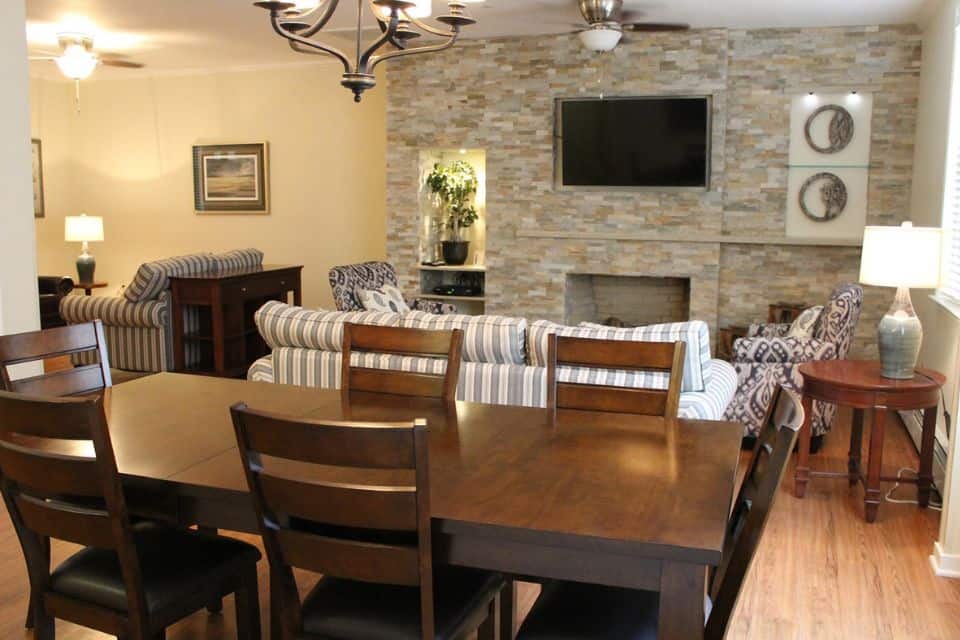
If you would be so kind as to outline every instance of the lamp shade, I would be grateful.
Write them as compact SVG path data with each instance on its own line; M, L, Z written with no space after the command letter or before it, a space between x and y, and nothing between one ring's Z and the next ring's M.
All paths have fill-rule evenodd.
M104 240L103 220L102 217L81 215L82 216L67 216L65 219L65 241L70 242L98 242Z
M868 285L927 289L939 287L941 279L941 262L942 232L940 228L914 227L909 221L898 227L867 226L864 231L860 276L860 282Z

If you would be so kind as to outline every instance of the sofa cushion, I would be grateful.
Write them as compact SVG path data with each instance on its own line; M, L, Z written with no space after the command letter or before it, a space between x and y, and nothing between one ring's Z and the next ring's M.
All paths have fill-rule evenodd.
M257 267L262 266L264 255L262 251L253 248L234 250L213 256L214 267L219 270L234 270L251 269Z
M340 352L342 348L344 322L382 326L399 326L400 316L394 313L369 311L351 312L316 310L310 310L274 301L265 304L255 314L255 321L262 337L271 348L284 347L299 347Z
M137 302L155 299L165 290L169 288L169 277L173 276L194 274L214 270L215 266L212 254L202 253L170 258L141 264L131 283L124 289L124 297L131 302Z
M394 286L385 284L378 290L370 290L362 289L357 292L365 311L382 311L386 312L391 311L397 313L405 313L411 311L406 302L400 289Z
M577 326L567 326L544 320L531 323L529 331L529 344L530 364L534 366L547 366L548 337L552 334L571 337L628 341L670 342L681 341L687 343L681 391L703 391L705 384L703 370L710 357L709 329L704 321L662 324L633 328L616 328L599 325ZM662 372L642 372L610 371L595 383L607 384L606 380L622 380L621 386L628 386L636 388L668 388L669 374ZM558 378L586 382L587 371L598 371L584 369L582 374L577 372L565 372L561 369Z
M412 311L402 317L400 327L434 330L447 330L460 329L464 331L463 356L465 361L505 364L524 364L527 321L523 318L492 315L475 316L458 314L437 315L420 311Z

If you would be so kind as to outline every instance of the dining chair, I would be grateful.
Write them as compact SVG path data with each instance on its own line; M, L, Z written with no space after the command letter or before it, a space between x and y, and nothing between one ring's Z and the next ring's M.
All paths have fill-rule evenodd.
M798 396L778 386L766 411L764 426L755 445L747 471L731 511L721 563L711 575L704 639L721 640L725 634L766 524L800 428L804 414ZM565 582L557 582L546 585L519 630L517 640L558 640L568 638L588 640L610 639L633 640L657 638L659 594L652 592Z
M447 401L455 401L460 369L463 337L463 330L445 331L363 325L347 323L343 329L343 339L341 371L341 389L346 396L352 391L362 391L407 396L440 398ZM389 356L408 356L439 361L445 358L446 364L443 373L390 370L361 366L354 366L350 360L353 352L364 352Z
M273 631L285 639L388 638L399 640L456 639L476 630L480 640L496 637L496 612L504 582L499 575L475 570L433 566L426 420L409 423L357 423L296 420L247 408L240 403L231 408L239 449L271 571L271 619L280 626ZM301 603L294 576L294 567L323 575Z
M684 364L685 343L644 342L578 338L551 334L548 339L547 386L547 406L551 409L573 409L677 417ZM629 373L662 372L669 376L668 388L635 388L608 385L603 382L612 371ZM567 380L561 380L561 370L574 367L579 370Z
M254 547L237 540L181 529L171 529L152 523L132 523L125 500L101 398L42 398L0 391L0 491L18 533L27 563L36 639L54 640L56 619L62 619L127 640L160 640L166 627L226 595L235 594L238 637L242 640L260 639L260 625L256 565L261 553ZM50 538L84 546L51 571L42 541Z
M0 389L8 391L47 396L70 396L88 394L113 385L102 322L96 320L88 323L10 335L0 336ZM10 368L16 365L25 365L61 357L71 357L80 354L97 354L96 363L15 379L10 375Z
M80 395L95 392L113 385L101 321L96 321L79 325L59 327L24 333L0 336L0 390L55 396ZM37 363L42 367L46 366L44 361L60 357L64 358L87 353L96 355L96 363L85 367L71 368L14 379L9 371L12 367ZM28 629L33 627L32 605L28 603L25 625ZM49 557L49 540L43 540L41 546Z

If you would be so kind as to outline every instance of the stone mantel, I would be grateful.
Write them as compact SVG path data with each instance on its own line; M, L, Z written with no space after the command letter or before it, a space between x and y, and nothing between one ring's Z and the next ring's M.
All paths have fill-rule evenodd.
M787 246L862 247L862 239L791 238L787 237L759 237L753 236L713 234L692 235L649 233L594 232L554 230L516 230L516 237L521 238L630 241L645 242L720 244Z

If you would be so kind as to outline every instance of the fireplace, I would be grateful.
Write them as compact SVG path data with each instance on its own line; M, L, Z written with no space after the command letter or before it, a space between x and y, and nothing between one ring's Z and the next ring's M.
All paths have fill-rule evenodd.
M565 289L565 323L571 325L587 322L629 327L663 323L688 321L690 317L690 279L677 277L658 277L591 274L567 274Z

